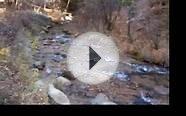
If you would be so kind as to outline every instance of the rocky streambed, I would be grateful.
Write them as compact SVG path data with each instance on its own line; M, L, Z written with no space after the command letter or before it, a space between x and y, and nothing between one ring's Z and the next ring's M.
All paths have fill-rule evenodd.
M96 85L89 85L81 82L76 79L68 70L66 62L67 52L69 47L74 39L73 35L63 32L58 33L49 33L45 35L39 37L39 46L33 55L33 60L32 69L38 71L40 76L37 82L35 82L35 86L45 95L49 98L48 103L43 104L108 104L112 105L123 104L138 104L143 105L150 104L148 105L161 104L169 104L169 69L137 61L129 57L121 55L119 65L117 70L111 79L103 83Z

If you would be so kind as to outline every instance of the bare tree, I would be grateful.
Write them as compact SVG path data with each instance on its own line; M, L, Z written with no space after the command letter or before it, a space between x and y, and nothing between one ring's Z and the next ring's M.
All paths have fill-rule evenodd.
M87 22L89 26L90 26L94 29L98 31L107 33L108 32L112 31L114 27L116 20L119 15L120 9L121 11L121 6L118 0L91 0L87 1L85 0L83 4L83 8L85 12L83 14L84 17L86 17Z
M135 15L135 6L134 8L135 4L134 6L134 0L118 0L121 2L119 3L123 5L121 6L127 7L128 11L128 18L127 25L128 23L127 30L127 35L130 42L132 42L131 29L131 24L133 21L133 19Z
M128 10L128 19L127 24L128 22L127 31L127 35L130 42L132 42L133 38L132 40L131 31L131 29L130 31L131 27L131 23L134 21L132 20L135 14L135 11L133 6L130 6Z
M69 6L70 0L68 0L67 3L65 10L66 12Z

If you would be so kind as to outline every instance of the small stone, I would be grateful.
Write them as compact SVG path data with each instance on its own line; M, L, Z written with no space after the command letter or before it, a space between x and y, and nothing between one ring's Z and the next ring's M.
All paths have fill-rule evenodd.
M141 98L146 102L151 103L152 99L153 99L150 93L145 91L140 91Z
M146 102L150 104L155 105L160 104L160 100L157 99L153 97L151 92L145 91L140 91L141 96L141 100L142 99Z
M50 84L49 87L48 91L48 95L58 104L65 105L69 105L70 103L70 101L66 95L61 91L55 88L54 85Z
M47 67L46 72L48 74L52 73L52 71L49 67L48 69Z
M107 96L105 94L101 93L99 93L95 98L91 100L92 105L93 104L104 105L115 105L117 104L109 100Z
M61 72L56 72L56 73L58 77L63 75L63 74L62 70Z
M41 34L45 34L45 31L42 30L40 33Z
M56 78L56 82L62 85L70 85L71 83L69 80L61 76Z
M43 70L45 67L45 62L40 61L36 61L32 66L34 68L38 68L36 69Z

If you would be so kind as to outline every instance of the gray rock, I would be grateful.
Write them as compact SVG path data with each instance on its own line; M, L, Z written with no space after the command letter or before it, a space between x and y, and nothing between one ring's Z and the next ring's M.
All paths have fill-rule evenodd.
M91 100L92 105L93 104L102 105L115 105L117 104L109 100L107 96L102 93L99 93L95 98Z
M53 84L50 84L49 87L48 91L48 95L58 104L65 105L69 105L70 103L70 101L66 95L61 91L55 88Z
M54 83L58 85L62 85L60 86L66 85L70 85L71 83L69 80L61 76L59 77L57 77Z

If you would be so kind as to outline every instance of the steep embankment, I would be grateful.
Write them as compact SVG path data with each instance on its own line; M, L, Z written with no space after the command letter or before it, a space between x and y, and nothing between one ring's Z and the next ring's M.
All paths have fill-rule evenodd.
M0 91L1 99L0 97L1 104L21 104L24 100L26 97L25 92L30 93L29 91L32 91L32 85L35 79L36 79L30 67L31 67L32 63L32 55L35 49L37 49L37 34L38 34L43 31L47 26L51 24L51 20L46 17L33 13L29 11L22 11L20 12L16 12L12 13L6 12L4 18L1 17L2 19L0 23L0 69L1 67L0 74L0 79L1 77L0 86ZM26 102L28 101L27 99Z
M133 15L129 22L128 17L128 7L122 7L114 26L113 30L108 35L112 35L118 45L122 55L129 55L134 58L138 60L143 61L154 64L160 65L165 67L169 67L169 0L134 0L134 4L131 6ZM101 6L95 4L97 3L93 1L86 2L81 3L78 5L79 9L74 11L75 17L73 21L69 24L65 25L65 28L75 35L81 34L81 33L89 31L98 31L103 32L102 28L104 25L103 21L104 11L100 10ZM130 34L131 38L128 37L128 25L130 21Z

